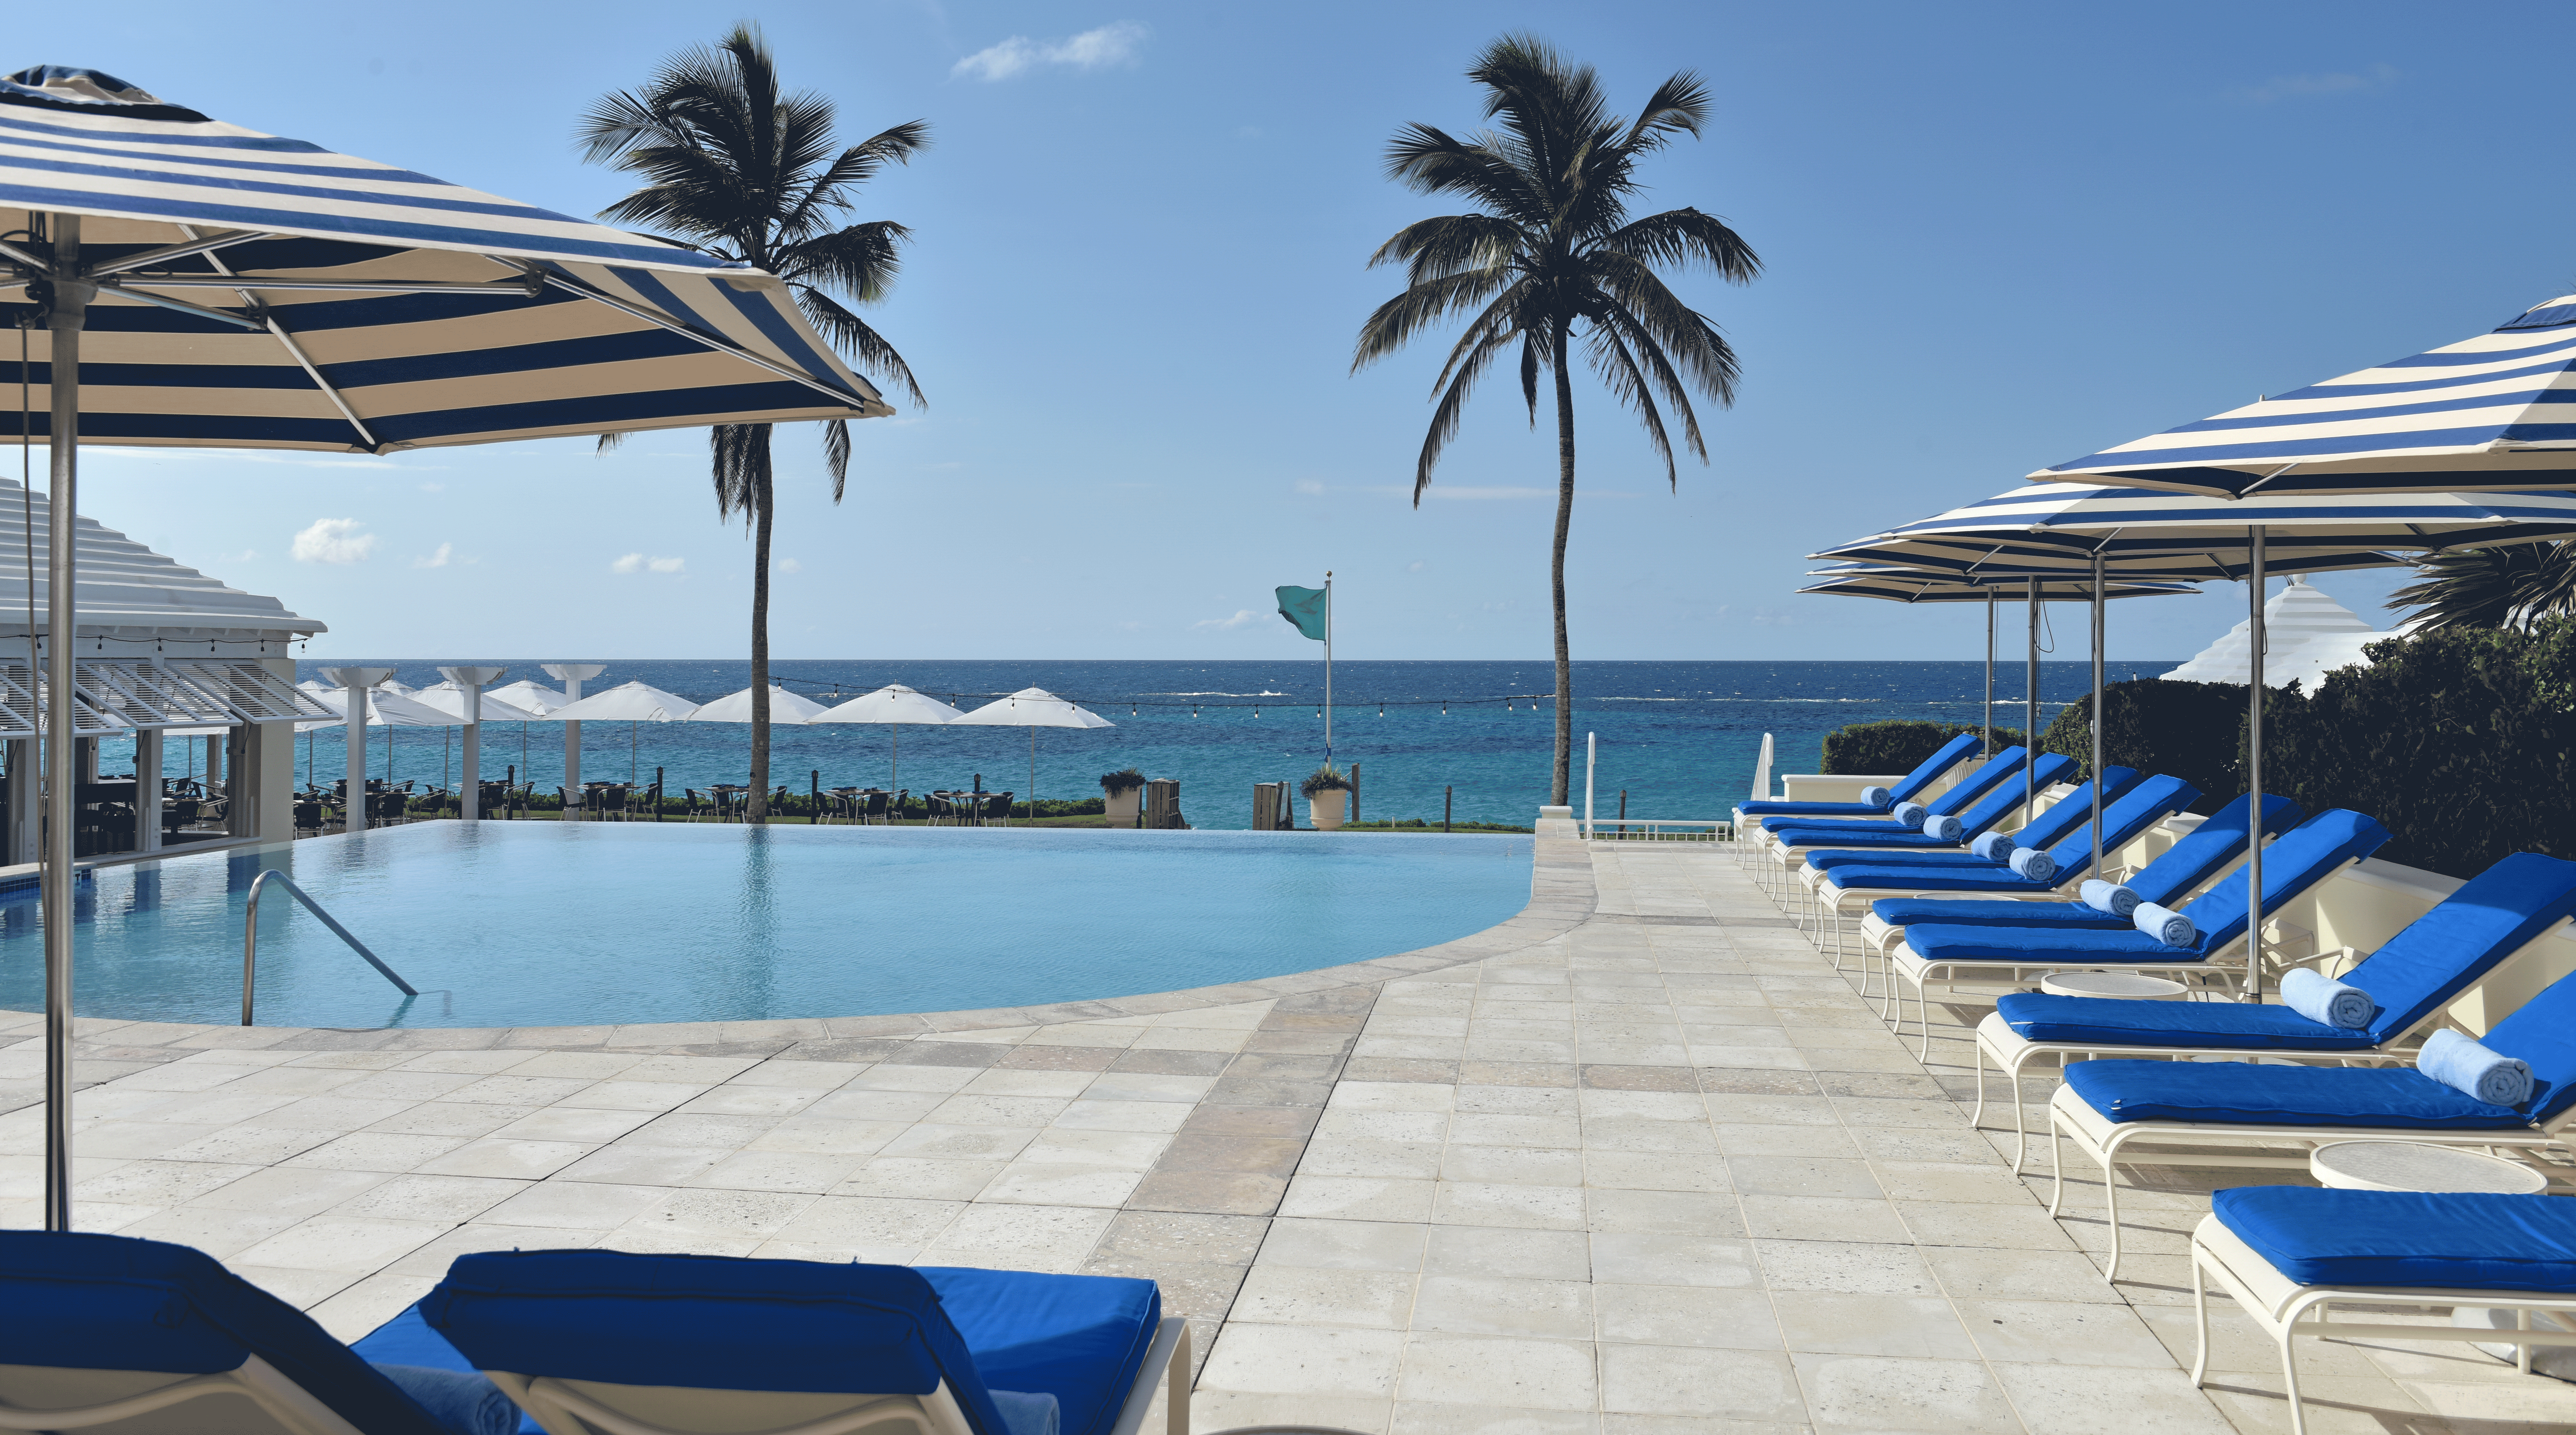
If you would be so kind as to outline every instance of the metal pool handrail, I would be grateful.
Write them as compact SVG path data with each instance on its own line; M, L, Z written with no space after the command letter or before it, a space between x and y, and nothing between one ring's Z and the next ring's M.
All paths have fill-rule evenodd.
M260 891L273 878L350 947L407 996L418 996L419 992L396 973L279 869L266 869L255 878L249 891L245 923L241 1025L253 1025L253 995Z

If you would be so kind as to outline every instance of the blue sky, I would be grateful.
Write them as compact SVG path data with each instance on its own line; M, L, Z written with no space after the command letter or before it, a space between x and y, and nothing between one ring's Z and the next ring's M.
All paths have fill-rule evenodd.
M1389 232L1441 208L1380 178L1382 147L1404 121L1474 126L1466 60L1496 32L1525 25L1597 67L1627 106L1678 67L1701 70L1715 98L1710 132L1650 162L1648 203L1724 214L1762 254L1768 273L1743 290L1692 275L1680 291L1728 330L1747 373L1737 408L1705 413L1713 462L1683 467L1678 493L1605 393L1577 384L1581 469L1570 580L1575 653L1593 659L1973 657L1977 617L1792 595L1811 549L2006 488L2031 469L2339 372L2462 338L2576 284L2567 192L2544 178L2564 107L2543 63L2569 39L2569 10L2544 4L1996 5L1018 5L836 2L738 7L765 27L792 81L834 97L850 137L926 117L936 147L863 194L859 215L900 219L918 234L898 291L872 318L912 361L932 406L858 428L849 499L835 508L807 434L783 429L775 643L781 656L1192 658L1306 656L1269 589L1339 575L1339 653L1356 658L1536 658L1547 653L1553 442L1528 428L1507 378L1477 403L1420 511L1406 497L1441 343L1351 377L1354 330L1396 282L1362 261ZM749 545L714 518L700 436L671 432L598 458L580 441L364 456L94 453L84 509L164 551L332 624L313 655L727 657L745 650ZM738 13L678 3L580 7L266 5L260 15L141 1L16 15L8 62L90 64L211 114L579 214L622 193L621 175L581 164L569 140L581 107ZM2243 614L2242 588L2114 605L2112 660L2187 656ZM2320 584L2377 623L2389 575L2351 574Z

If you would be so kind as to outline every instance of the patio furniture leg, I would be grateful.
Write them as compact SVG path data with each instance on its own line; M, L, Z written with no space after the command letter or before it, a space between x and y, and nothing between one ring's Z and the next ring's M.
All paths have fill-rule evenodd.
M2062 1135L2053 1105L2050 1114L2050 1127L2049 1136L2051 1147L2052 1188L2047 1213L2053 1218L2059 1218L2062 1205L2063 1179Z
M2291 1435L2305 1435L2304 1409L2295 1364L2294 1351L2295 1329L2300 1311L2295 1308L2282 1323L2279 1338L2286 1396L2289 1408Z
M1192 1366L1190 1334L1185 1324L1167 1368L1166 1401L1166 1435L1190 1435L1190 1385Z
M2207 1291L2208 1279L2203 1266L2203 1257L2196 1239L2191 1252L2196 1339L2195 1359L2190 1374L2193 1385L2200 1389L2206 1382L2210 1337Z

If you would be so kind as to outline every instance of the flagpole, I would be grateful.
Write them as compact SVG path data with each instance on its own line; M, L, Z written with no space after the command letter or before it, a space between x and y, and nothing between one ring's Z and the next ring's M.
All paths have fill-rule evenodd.
M1332 764L1332 595L1333 575L1328 569L1325 593L1326 649L1325 701L1324 705L1327 766Z

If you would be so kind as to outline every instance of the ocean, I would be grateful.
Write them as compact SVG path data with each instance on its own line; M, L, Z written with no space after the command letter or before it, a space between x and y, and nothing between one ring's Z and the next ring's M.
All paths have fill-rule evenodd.
M1325 758L1321 662L851 661L791 660L773 665L786 687L828 703L898 681L964 708L1031 685L1077 700L1115 725L1097 730L1037 729L1035 791L1042 800L1097 797L1099 775L1134 765L1151 777L1179 779L1184 817L1197 828L1249 828L1254 782L1298 779ZM1614 816L1624 789L1631 817L1719 817L1746 793L1763 733L1776 738L1775 772L1815 771L1824 734L1849 723L1900 717L1977 721L1983 668L1975 662L1577 662L1573 802L1581 804L1583 736L1598 737L1597 813ZM1551 748L1547 662L1340 662L1334 672L1333 758L1360 771L1362 818L1440 820L1447 792L1457 820L1528 824L1547 797ZM972 786L1029 795L1028 729L903 727L896 771L893 732L875 725L774 726L772 781L803 792L819 771L821 786L902 786L915 792ZM585 724L584 777L649 781L659 767L668 793L747 780L748 728L740 724ZM710 659L612 662L587 692L636 679L699 702L747 687L748 663ZM370 772L435 784L455 777L454 729L376 729L370 732ZM489 723L481 752L487 779L511 769L547 788L563 777L560 727ZM346 770L341 729L326 729L298 738L298 778L328 783ZM2086 690L2085 663L2042 664L2043 721ZM2017 661L1996 671L1997 724L2019 724L2024 669ZM346 659L396 669L399 682L422 687L442 680L429 659ZM174 742L164 771L183 776L203 760ZM547 680L537 662L513 662L504 681ZM2116 666L2112 680L2164 671L2162 663ZM131 758L110 743L102 769L122 772Z

